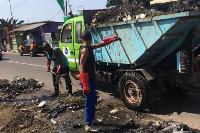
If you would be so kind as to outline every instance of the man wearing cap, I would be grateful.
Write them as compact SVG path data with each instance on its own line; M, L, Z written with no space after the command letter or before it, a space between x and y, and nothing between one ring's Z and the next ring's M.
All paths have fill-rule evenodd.
M52 75L53 79L54 93L52 96L55 97L59 95L59 84L56 78L56 74L59 75L59 74L63 74L65 75L64 77L66 85L66 89L68 90L68 95L72 95L72 89L71 80L69 74L69 63L66 57L58 47L51 47L49 43L46 42L44 45L44 50L46 51L47 55L47 71L50 72L51 59L53 62L54 60L53 73Z

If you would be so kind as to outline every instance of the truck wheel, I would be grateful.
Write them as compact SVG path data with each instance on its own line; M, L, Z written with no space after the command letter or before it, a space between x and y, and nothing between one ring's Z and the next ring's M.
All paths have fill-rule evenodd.
M70 73L72 77L76 80L79 80L80 79L79 75L79 71L76 71L70 70Z
M147 81L143 76L138 73L125 73L120 79L118 85L119 92L121 99L126 106L127 108L132 109L139 111L140 111L146 107L148 102L148 91Z

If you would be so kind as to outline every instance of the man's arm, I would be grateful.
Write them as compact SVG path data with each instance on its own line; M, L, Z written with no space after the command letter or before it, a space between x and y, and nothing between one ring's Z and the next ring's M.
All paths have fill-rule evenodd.
M61 74L60 73L62 67L60 66L63 64L62 55L62 51L58 48L56 49L55 50L55 55L58 59L60 64L57 64L57 74Z
M85 69L84 69L87 59L89 56L89 52L88 48L85 48L81 50L80 55L81 53L80 59L80 63L79 70L80 74L83 73L85 73Z
M83 86L83 93L88 96L90 95L90 90L91 92L90 88L91 90L89 83L89 76L87 72L86 74L84 67L86 63L88 56L89 58L89 53L88 48L85 48L81 50L80 55L81 53L80 62L79 70L80 74L80 79Z
M92 49L96 49L102 47L106 46L105 45L103 41L100 43L96 43L98 44L91 45Z
M110 44L111 43L118 40L121 40L121 38L117 36L113 36L115 37L105 38L104 38L102 42L97 44L91 45L92 49L96 49L102 47L103 47Z
M61 66L63 60L62 59L62 51L58 48L56 48L55 51L55 55L58 59L60 63Z
M50 67L51 63L51 59L48 59L48 56L47 59L47 72L50 72L51 71Z

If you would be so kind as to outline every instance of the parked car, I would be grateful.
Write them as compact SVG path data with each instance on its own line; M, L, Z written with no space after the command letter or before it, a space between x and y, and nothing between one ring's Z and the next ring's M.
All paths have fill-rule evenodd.
M33 57L37 55L38 54L45 54L43 46L44 41L40 39L26 39L28 40L24 40L24 41L20 47L19 48L20 56L23 56L23 54L30 54L31 57Z

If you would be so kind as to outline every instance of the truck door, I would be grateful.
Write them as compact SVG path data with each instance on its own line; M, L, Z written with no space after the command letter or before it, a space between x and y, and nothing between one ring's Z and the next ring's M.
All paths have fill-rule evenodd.
M77 71L79 67L79 49L82 44L81 41L81 35L83 31L83 21L82 21L79 19L78 19L74 21L74 28L75 26L74 31L74 48L75 60L77 67Z
M63 53L67 58L69 62L69 66L71 70L72 68L72 70L77 68L75 60L74 47L74 37L73 28L74 30L73 24L74 26L73 21L67 21L69 22L65 24L62 30L60 44L59 42L59 46Z

